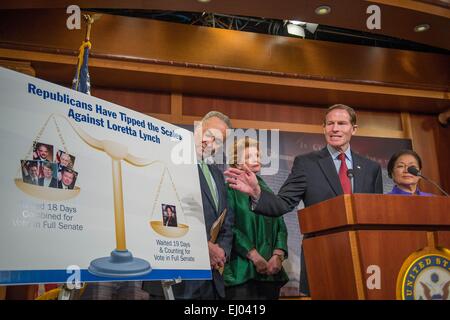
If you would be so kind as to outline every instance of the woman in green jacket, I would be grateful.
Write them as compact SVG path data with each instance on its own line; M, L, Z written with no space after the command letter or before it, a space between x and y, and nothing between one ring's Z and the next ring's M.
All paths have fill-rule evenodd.
M234 240L229 263L225 266L224 275L227 299L278 299L281 287L288 281L288 277L281 264L287 256L287 229L282 217L268 217L256 214L251 211L249 196L239 191L228 188L228 204L234 209L235 217L235 224L233 228ZM233 147L232 162L231 166L241 168L245 166L256 174L261 168L258 142L247 137L236 142ZM259 186L263 189L271 191L262 179L258 176Z

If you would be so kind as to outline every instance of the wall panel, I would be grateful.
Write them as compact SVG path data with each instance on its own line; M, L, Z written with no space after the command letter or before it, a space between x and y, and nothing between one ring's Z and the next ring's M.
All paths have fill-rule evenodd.
M92 95L97 97L143 113L150 113L169 114L171 113L170 94L164 93L141 92L125 90L115 90L104 88L94 88L90 91Z

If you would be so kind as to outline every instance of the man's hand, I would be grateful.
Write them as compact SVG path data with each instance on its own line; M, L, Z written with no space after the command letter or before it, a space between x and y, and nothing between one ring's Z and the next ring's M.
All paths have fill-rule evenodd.
M261 274L266 274L268 269L268 265L266 260L262 257L256 249L253 249L249 251L247 255L247 258L252 261L255 266L257 272Z
M258 200L260 196L261 190L258 183L255 173L250 170L247 165L243 164L243 170L235 168L230 168L225 171L224 174L227 178L226 180L231 188L242 192L250 196L255 200Z
M223 268L226 261L226 258L224 250L217 244L211 243L213 242L208 241L208 245L210 260L211 268L219 270L217 269Z

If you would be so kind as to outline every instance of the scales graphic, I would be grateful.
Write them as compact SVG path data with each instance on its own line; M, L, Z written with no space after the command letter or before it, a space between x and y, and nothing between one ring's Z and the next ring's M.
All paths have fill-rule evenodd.
M163 161L140 158L129 153L126 145L110 140L98 140L69 120L66 116L58 114L51 114L47 119L34 140L38 142L52 119L65 153L69 153L58 123L57 119L64 119L81 139L85 143L94 149L107 155L111 158L115 225L116 247L108 256L95 259L91 261L88 271L96 276L107 277L132 277L145 275L153 270L148 261L133 256L126 246L125 226L122 181L122 161L136 167L146 167L158 164L163 166L162 174L156 192L149 223L150 227L157 233L165 237L172 238L183 237L189 230L188 223L178 223L176 227L164 225L162 219L159 219L158 202L164 180L168 178L172 189L179 204L181 203L172 175ZM81 188L77 186L70 190L66 189L49 188L28 184L17 178L14 182L18 188L25 193L36 198L53 201L62 201L72 199L80 194ZM180 222L185 222L183 206L180 204ZM26 156L30 156L33 151L32 146Z

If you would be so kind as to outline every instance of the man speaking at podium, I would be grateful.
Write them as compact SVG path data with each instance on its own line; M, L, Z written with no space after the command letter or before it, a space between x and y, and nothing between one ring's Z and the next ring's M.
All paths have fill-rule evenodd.
M230 187L250 195L252 200L251 207L254 212L268 216L280 216L291 211L303 200L305 207L315 204L342 194L361 193L383 193L381 166L377 163L361 156L351 150L350 141L357 129L356 114L352 108L342 104L336 104L327 109L323 125L325 138L327 143L326 147L321 150L302 155L296 157L290 174L279 191L278 196L260 189L255 175L249 170L228 169L225 173ZM306 275L303 271L305 268L302 249L302 269L301 281L302 285L307 284ZM305 288L302 292L310 291Z

